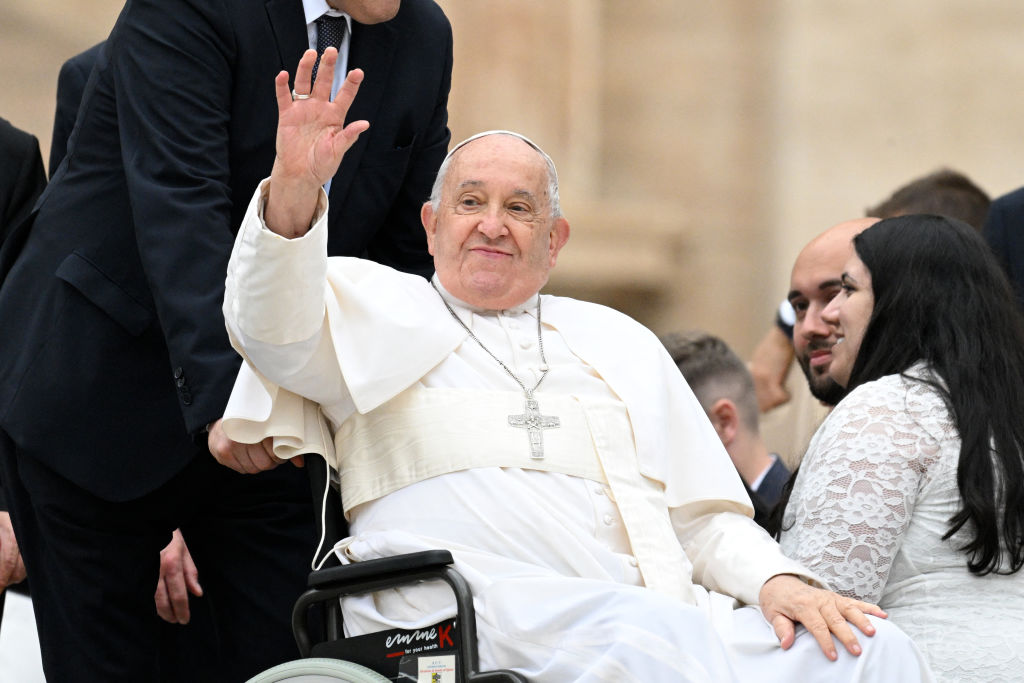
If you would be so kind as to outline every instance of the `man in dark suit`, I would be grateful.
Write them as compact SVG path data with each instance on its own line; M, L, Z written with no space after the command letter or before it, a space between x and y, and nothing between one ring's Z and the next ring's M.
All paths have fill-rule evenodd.
M256 184L272 167L277 116L273 79L280 70L292 71L318 30L301 0L224 0L128 0L91 73L66 156L38 205L32 231L0 294L0 319L20 334L0 337L0 424L15 452L2 460L15 524L33 585L47 676L55 680L153 681L161 675L153 597L160 551L181 526L217 619L218 663L209 680L240 680L295 654L288 626L291 604L302 589L313 545L308 489L303 472L288 466L248 478L215 464L206 447L258 456L225 438L218 424L239 363L229 346L220 311L226 263L238 224ZM330 253L358 255L426 276L432 269L418 215L449 141L446 108L451 66L451 31L443 12L427 0L337 0L338 8L351 15L346 67L364 69L366 79L349 115L372 123L331 181Z
M1019 305L1024 306L1024 187L997 198L992 202L983 230L983 235L1001 263L1013 287Z
M0 117L0 158L3 162L0 166L0 254L4 253L4 245L8 245L7 237L20 229L20 225L28 216L36 200L47 183L38 141L34 136L15 127L4 119ZM0 476L0 617L2 619L5 589L22 581L25 577L25 570L7 508L6 497ZM10 448L8 444L0 437L0 450Z

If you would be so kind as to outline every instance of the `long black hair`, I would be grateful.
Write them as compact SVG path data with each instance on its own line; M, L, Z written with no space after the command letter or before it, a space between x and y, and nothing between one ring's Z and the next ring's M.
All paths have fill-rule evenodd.
M923 360L942 380L929 383L942 395L961 439L957 479L962 507L951 517L945 539L966 528L968 539L960 549L968 556L968 570L977 575L1017 572L1024 564L1024 320L1002 269L978 232L962 221L936 216L912 215L882 220L854 238L855 251L870 273L875 304L851 373L848 390L886 375L904 374L912 364Z

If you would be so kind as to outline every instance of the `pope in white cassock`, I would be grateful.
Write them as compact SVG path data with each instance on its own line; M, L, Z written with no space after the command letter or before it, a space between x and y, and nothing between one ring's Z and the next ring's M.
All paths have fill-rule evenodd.
M323 452L337 469L352 535L335 549L348 562L431 548L448 548L475 593L482 667L515 669L531 681L678 681L819 680L912 681L932 679L914 646L875 606L828 593L806 569L787 558L757 525L737 474L700 406L653 334L621 313L585 302L539 294L570 231L559 210L555 166L531 141L506 131L480 134L456 147L445 161L422 217L437 272L431 283L358 258L326 258L327 198L321 188L368 122L343 123L363 73L353 70L333 104L327 100L334 54L329 50L310 98L291 98L285 73L276 80L279 107L278 154L271 177L256 193L238 236L229 269L224 310L231 336L246 359L223 423L228 436L254 445L218 458L242 472L265 469L301 452ZM448 588L425 584L398 592L346 601L346 627L357 632L386 627L416 628L454 614ZM311 59L307 54L297 68L295 91L309 92Z

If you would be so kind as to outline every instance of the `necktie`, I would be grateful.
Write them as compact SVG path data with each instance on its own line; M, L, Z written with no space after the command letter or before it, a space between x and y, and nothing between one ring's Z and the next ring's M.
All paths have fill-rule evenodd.
M317 51L318 55L312 71L312 80L315 81L321 57L328 46L339 49L347 28L347 24L344 17L324 14L315 20L317 31Z

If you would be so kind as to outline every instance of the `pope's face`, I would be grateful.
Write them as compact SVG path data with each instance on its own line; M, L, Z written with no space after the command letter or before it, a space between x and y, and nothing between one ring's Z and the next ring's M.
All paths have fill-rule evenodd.
M520 304L542 288L556 262L558 252L568 239L569 227L565 218L552 218L546 162L534 149L518 138L497 134L471 141L454 154L442 188L440 205L436 213L429 203L424 205L421 217L427 233L428 244L440 282L450 293L469 304L488 309L501 310Z

